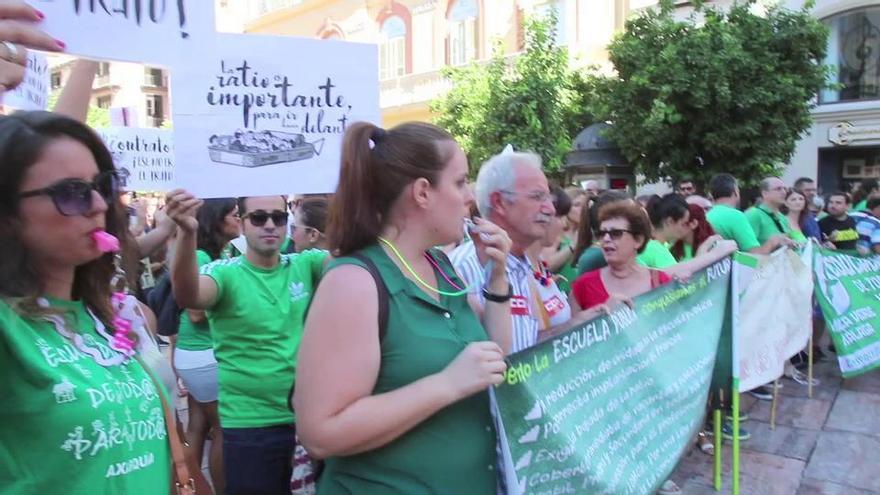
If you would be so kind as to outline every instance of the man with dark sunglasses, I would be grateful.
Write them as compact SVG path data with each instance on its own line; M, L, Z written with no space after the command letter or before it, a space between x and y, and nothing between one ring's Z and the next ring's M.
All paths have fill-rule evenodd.
M169 194L168 213L178 224L179 230L171 274L175 298L181 307L205 310L210 324L219 372L220 394L220 420L223 433L223 455L228 494L288 494L295 430L294 417L287 404L290 387L295 378L297 350L302 336L305 315L327 258L327 251L311 250L296 254L279 254L287 233L288 214L284 196L240 198L238 207L248 248L242 256L205 265L199 274L195 257L198 223L194 215L202 202L185 191L176 190Z

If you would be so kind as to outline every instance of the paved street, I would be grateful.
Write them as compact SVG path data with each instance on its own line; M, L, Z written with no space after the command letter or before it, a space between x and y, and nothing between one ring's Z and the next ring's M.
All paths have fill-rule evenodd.
M776 428L770 429L771 402L756 400L748 394L743 394L742 405L751 418L742 425L752 435L751 439L741 443L741 494L746 495L857 495L880 494L880 369L854 379L842 380L836 362L816 364L816 375L822 383L814 389L812 399L807 398L807 387L783 378L784 387L780 390ZM706 495L718 493L712 488L713 458L695 449L686 456L673 476L686 495ZM724 463L724 479L722 493L731 493L731 447L726 442L723 449Z

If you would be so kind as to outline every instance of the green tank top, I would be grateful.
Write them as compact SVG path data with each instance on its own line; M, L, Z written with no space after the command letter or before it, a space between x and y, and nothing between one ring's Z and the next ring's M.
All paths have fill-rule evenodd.
M318 495L351 494L365 495L376 494L494 494L496 489L496 435L491 416L488 392L482 392L446 407L387 445L362 454L327 459L325 468L318 485ZM441 296L440 302L435 301L402 274L395 264L377 244L359 252L374 262L388 289L389 297L388 323L381 344L381 363L373 393L378 394L397 389L424 377L442 371L469 343L488 340L488 336L464 296L454 297ZM464 286L445 256L434 255L444 272L456 285ZM354 258L340 258L331 262L326 271L345 264L364 265ZM455 290L442 276L438 275L441 290Z

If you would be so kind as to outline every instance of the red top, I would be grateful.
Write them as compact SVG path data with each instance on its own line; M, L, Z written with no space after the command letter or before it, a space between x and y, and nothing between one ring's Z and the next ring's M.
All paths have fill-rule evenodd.
M588 309L606 302L610 297L600 275L600 268L583 274L572 284L572 294L579 305L581 309ZM651 287L652 289L670 282L672 280L670 276L661 271L650 270L658 275L651 278Z

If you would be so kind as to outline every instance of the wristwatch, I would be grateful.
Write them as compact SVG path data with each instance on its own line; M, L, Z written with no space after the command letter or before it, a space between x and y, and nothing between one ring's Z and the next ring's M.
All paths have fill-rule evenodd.
M494 294L488 291L486 287L483 287L482 292L483 297L488 301L499 303L503 303L509 301L512 297L512 284L508 284L508 290L507 294L502 295Z

